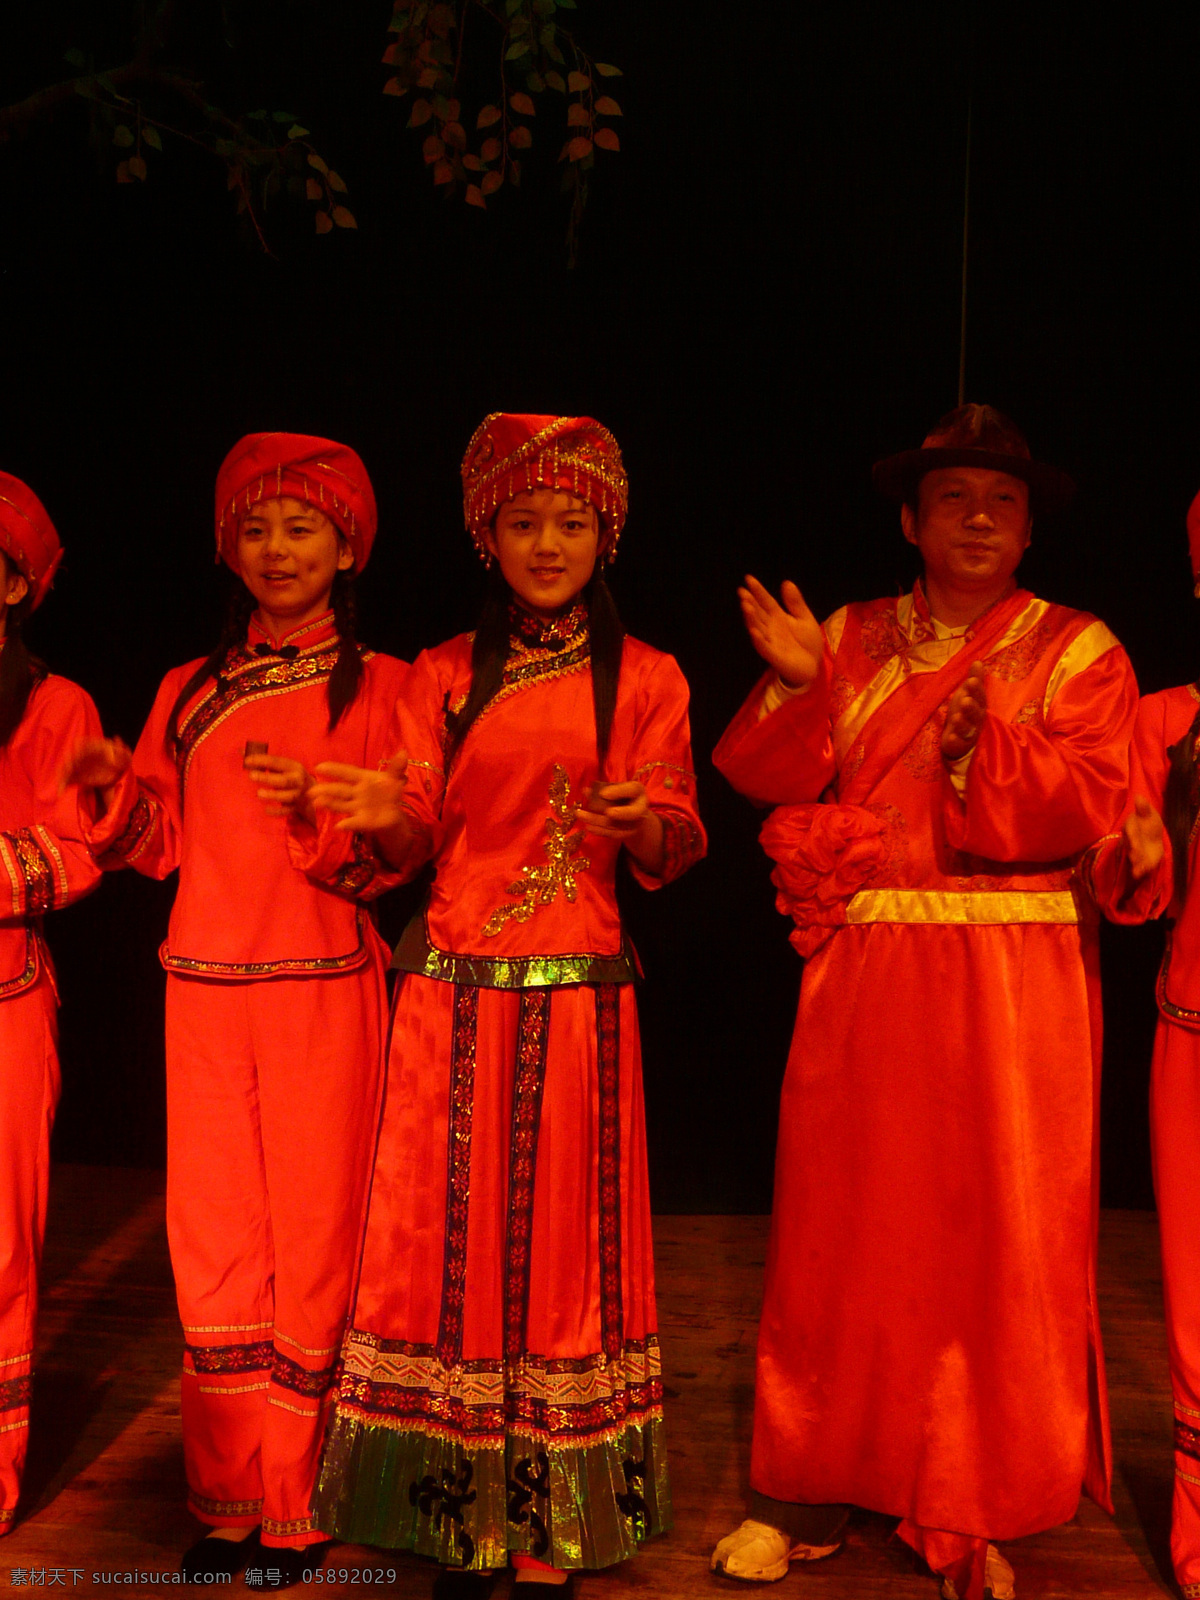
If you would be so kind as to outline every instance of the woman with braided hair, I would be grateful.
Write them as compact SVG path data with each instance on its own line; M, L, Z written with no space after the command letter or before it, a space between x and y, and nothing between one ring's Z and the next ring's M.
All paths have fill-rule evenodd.
M0 472L0 1535L13 1526L27 1445L37 1304L37 1275L46 1218L50 1136L61 1085L57 1053L57 990L53 965L42 934L42 915L88 894L100 879L86 839L95 815L92 794L59 790L58 770L64 754L78 739L99 735L100 723L90 696L75 683L51 673L25 646L21 624L44 600L61 557L59 538L41 502L21 480Z
M670 882L704 853L690 754L686 683L673 659L623 633L603 572L626 520L626 479L614 436L588 417L493 414L474 435L462 466L467 527L493 572L479 627L425 652L414 665L393 725L396 756L382 773L334 763L318 768L318 816L309 869L320 880L343 871L368 837L395 878L435 867L429 901L401 940L384 1104L358 1285L314 1512L318 1527L349 1541L416 1550L442 1562L435 1597L483 1597L511 1561L518 1585L569 1586L573 1572L617 1563L669 1523L633 953L623 933L614 891L619 856L646 889Z
M167 674L133 756L117 741L93 741L77 749L70 779L112 788L112 804L92 840L100 863L162 878L178 867L179 886L161 959L167 971L168 1230L185 1341L182 1410L189 1508L211 1531L184 1555L185 1573L250 1571L268 1587L287 1587L320 1561L309 1505L348 1299L373 1133L385 1006L385 950L362 900L363 875L353 860L335 881L318 887L292 867L286 817L305 801L311 767L325 759L377 764L407 667L359 647L354 634L353 577L367 562L376 529L375 500L363 463L351 449L324 439L277 433L247 436L229 454L216 481L216 549L241 580L216 650Z

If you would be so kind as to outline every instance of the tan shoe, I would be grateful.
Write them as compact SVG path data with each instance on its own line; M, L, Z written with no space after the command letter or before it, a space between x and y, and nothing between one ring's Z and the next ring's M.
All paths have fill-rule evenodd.
M985 1592L991 1595L993 1600L1015 1600L1014 1572L1011 1566L994 1545L988 1544L985 1567ZM956 1587L950 1579L944 1579L941 1588L942 1600L958 1600Z
M769 1524L753 1519L745 1519L737 1529L718 1544L710 1560L710 1569L727 1577L749 1582L774 1582L786 1577L791 1560L817 1560L833 1554L840 1548L840 1541L824 1546L793 1543L785 1533Z

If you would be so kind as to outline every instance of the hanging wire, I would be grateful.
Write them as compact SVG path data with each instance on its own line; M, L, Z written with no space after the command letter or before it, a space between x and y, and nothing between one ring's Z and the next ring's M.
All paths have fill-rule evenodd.
M968 98L966 143L964 170L962 246L960 307L960 347L957 398L957 405L961 408L965 402L965 377L968 288L969 234L973 104Z

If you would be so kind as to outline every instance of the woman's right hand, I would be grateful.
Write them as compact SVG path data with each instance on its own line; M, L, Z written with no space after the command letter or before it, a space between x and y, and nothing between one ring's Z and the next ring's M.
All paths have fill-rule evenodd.
M322 762L315 767L317 780L308 791L308 800L315 806L341 814L337 827L342 830L376 834L398 828L406 829L407 818L403 803L407 780L406 774L407 754L401 751L381 769L374 771L336 762Z
M131 764L132 752L120 738L89 738L78 741L65 759L59 774L59 790L71 785L104 790L114 785Z
M788 579L781 587L782 606L756 578L747 574L744 587L737 589L743 615L754 648L774 670L783 684L793 690L806 690L817 679L824 651L824 637L820 624L805 602L797 586Z

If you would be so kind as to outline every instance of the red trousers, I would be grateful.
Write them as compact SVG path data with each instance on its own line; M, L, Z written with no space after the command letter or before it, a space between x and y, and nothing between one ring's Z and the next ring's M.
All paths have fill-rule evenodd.
M264 1545L301 1545L316 1541L309 1508L356 1263L377 1115L385 1004L382 945L369 966L351 974L237 982L167 977L168 1162L167 1226L185 1342L182 1418L190 1509L203 1521L216 1526L261 1525Z
M1175 1471L1171 1537L1172 1562L1185 1598L1200 1597L1200 1169L1196 1163L1200 1144L1200 1036L1160 1017L1154 1051L1151 1081L1151 1126L1155 1188L1160 1226L1169 1357L1175 1416Z
M49 1171L49 1142L60 1086L57 1052L56 995L45 970L34 984L0 1003L0 1534L8 1532L15 1514L27 1445L37 1305L37 1278L45 1226Z

